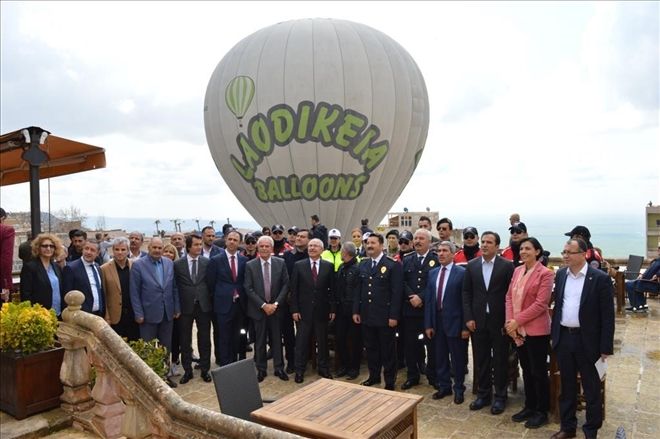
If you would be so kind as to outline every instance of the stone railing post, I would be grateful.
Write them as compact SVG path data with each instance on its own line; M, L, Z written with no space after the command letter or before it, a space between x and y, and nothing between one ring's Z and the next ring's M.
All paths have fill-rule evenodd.
M61 407L69 413L82 412L91 408L94 404L89 387L90 375L90 364L85 349L85 340L74 339L62 331L58 331L58 340L65 349L62 366L60 372L60 379L63 385L62 403ZM79 291L75 290L66 294L65 301L68 306L62 313L65 323L73 313L80 312L81 306L84 301L84 294Z
M119 386L116 380L107 371L106 367L99 357L91 351L89 355L90 360L96 372L96 379L91 394L95 402L93 410L94 415L92 423L105 439L113 439L122 436L121 431L122 419L125 409L125 407L118 395Z

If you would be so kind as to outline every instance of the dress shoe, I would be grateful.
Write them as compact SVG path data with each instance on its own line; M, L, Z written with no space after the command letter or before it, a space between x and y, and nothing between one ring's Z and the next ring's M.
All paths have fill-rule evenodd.
M525 422L524 427L530 429L535 429L540 427L548 423L548 418L546 413L541 412L537 412Z
M371 377L361 383L361 385L367 386L371 386L382 383L381 382L380 379L372 379Z
M576 437L576 433L575 431L569 432L563 431L559 431L551 436L550 439L567 439L574 438Z
M505 401L501 399L495 399L491 407L491 414L496 415L503 413L505 409Z
M200 376L201 376L202 380L207 383L212 381L212 377L210 375L208 371L203 371Z
M437 400L442 399L447 396L452 395L452 391L449 389L445 389L447 390L441 390L436 392L432 395L432 399Z
M174 388L178 387L177 383L173 381L170 377L167 377L166 382L170 388Z
M359 374L358 372L354 371L348 371L346 379L349 380L353 380L357 378Z
M333 379L333 377L329 372L325 371L319 371L318 374L320 377L328 379Z
M525 407L522 410L517 413L513 414L511 418L513 422L517 422L517 423L525 421L529 419L536 413L535 411Z
M482 409L482 408L490 405L492 401L488 398L481 398L479 397L471 403L470 404L469 408L473 411Z
M288 381L289 379L288 375L282 370L277 370L279 371L275 371L275 376L279 377L280 379L284 381Z
M258 371L257 376L257 378L258 382L262 382L265 378L267 376L267 372L265 371Z
M464 397L463 393L456 393L454 397L454 403L458 405L463 403L464 401Z
M408 379L410 380L405 381L403 385L401 387L402 390L407 390L419 384L419 380L412 380Z
M293 374L295 372L295 368L293 366L289 365L288 365L285 370L286 373L289 374Z
M337 370L335 375L338 379L339 378L343 377L347 375L347 370L344 368L340 368L342 369Z
M393 384L386 384L384 387L385 391L386 390L394 391L395 389L395 385Z
M186 372L181 378L179 382L179 384L185 384L190 381L193 377L193 373L191 372Z
M295 376L295 382L299 384L304 382L304 378L303 374L296 373Z

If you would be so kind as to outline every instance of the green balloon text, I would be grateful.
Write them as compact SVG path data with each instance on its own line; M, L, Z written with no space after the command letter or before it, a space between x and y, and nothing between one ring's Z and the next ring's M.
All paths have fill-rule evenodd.
M266 114L258 113L249 120L246 131L237 136L236 141L242 157L230 156L231 163L243 179L251 184L259 200L266 202L277 202L303 199L308 200L319 199L324 200L347 199L352 200L359 196L371 173L385 158L389 149L389 142L385 140L378 140L381 132L377 126L369 124L368 118L359 112L324 102L315 103L308 101L299 102L297 110L285 104L274 105ZM318 142L327 147L333 147L349 154L362 165L363 172L359 174L320 175L310 174L300 177L296 175L285 177L269 177L264 180L256 178L257 169L264 159L273 153L275 147L286 147L293 141L300 143Z

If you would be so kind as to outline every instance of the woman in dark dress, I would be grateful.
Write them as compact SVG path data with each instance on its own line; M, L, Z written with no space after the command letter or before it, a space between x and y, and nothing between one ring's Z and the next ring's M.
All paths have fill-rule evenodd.
M38 303L46 308L55 310L56 315L60 318L62 309L66 307L63 297L62 284L62 272L60 267L55 261L62 251L62 243L54 234L44 233L36 237L31 244L33 258L22 267L20 278L20 292L21 300L29 300L32 304Z
M101 275L106 306L106 312L105 319L120 336L125 337L130 341L136 340L140 338L138 325L135 321L133 309L131 304L129 287L130 285L130 269L132 261L128 259L129 249L129 242L127 238L123 237L113 239L112 248L113 258L101 266Z

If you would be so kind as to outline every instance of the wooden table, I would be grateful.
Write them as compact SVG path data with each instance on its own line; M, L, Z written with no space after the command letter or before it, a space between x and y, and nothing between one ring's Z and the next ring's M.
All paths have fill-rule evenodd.
M422 401L423 396L367 387L330 379L320 379L251 413L253 419L262 424L296 434L317 438L335 438L339 439L352 438L417 438L417 405Z

